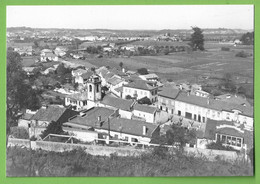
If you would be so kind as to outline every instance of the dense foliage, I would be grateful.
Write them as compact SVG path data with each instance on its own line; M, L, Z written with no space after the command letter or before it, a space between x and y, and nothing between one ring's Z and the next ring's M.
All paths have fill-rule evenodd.
M254 43L254 32L248 32L244 34L243 34L240 40L241 40L242 43L246 45L253 45Z
M252 175L253 173L252 167L248 162L242 161L237 161L232 163L221 160L210 161L203 157L196 157L192 155L187 156L187 155L181 152L176 152L176 154L171 154L165 150L162 151L160 147L150 153L143 154L139 156L131 156L123 157L112 154L108 157L104 156L94 156L86 153L81 149L68 152L49 152L41 150L32 150L31 152L25 148L12 147L7 149L7 176L89 176L237 176Z
M204 49L204 35L202 33L204 32L198 27L192 27L193 31L194 31L191 36L191 40L190 45L193 49L194 50L199 50L203 51Z
M6 125L7 136L9 135L10 131L10 127L15 126L17 125L17 121L19 117L18 113L25 109L28 109L35 110L41 107L40 100L40 93L39 91L32 88L26 75L22 68L21 59L20 55L18 53L11 51L13 50L8 50L7 55L7 68L6 72L7 80L7 88L6 117L7 118Z
M230 146L226 146L224 145L219 141L217 142L213 142L207 145L207 149L223 150L232 151L237 151L237 150Z

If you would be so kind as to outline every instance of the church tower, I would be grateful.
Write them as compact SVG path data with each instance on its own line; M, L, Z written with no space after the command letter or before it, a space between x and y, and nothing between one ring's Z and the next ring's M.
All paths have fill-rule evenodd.
M94 74L91 76L90 77L87 82L87 92L88 100L95 101L93 102L101 100L101 80L100 76L96 75L98 74Z

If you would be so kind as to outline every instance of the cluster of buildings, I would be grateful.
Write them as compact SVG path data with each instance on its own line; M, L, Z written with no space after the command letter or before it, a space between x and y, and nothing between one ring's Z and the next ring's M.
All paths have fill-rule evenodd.
M82 69L73 70L72 74L80 87L79 90L67 95L64 99L64 106L51 105L47 107L43 107L36 112L32 112L26 113L19 121L19 126L23 126L27 127L30 123L30 135L37 137L45 130L49 123L53 121L61 123L64 131L68 132L83 142L90 142L100 139L106 139L119 140L133 145L140 144L144 144L149 145L154 137L162 136L162 129L170 129L170 124L183 122L182 126L197 130L197 142L195 146L205 149L207 144L220 140L226 145L232 146L237 149L250 149L253 144L253 107L248 103L246 99L239 96L227 94L214 97L201 89L200 85L193 85L181 84L177 86L161 84L156 74L140 75L138 76L124 70L108 69L104 66L94 70ZM149 99L152 104L140 104L139 100L144 98ZM162 113L170 117L164 123L160 120Z
M19 119L18 126L25 127L29 129L30 136L38 138L41 134L52 121L61 124L64 131L75 137L83 142L91 142L101 139L106 139L119 140L134 145L138 144L149 145L152 139L157 137L163 134L163 130L169 129L171 124L176 123L180 123L189 129L195 129L197 132L197 140L196 147L205 148L208 143L219 141L236 149L250 149L253 145L254 115L254 110L251 104L243 97L229 94L217 96L213 96L207 92L202 90L201 85L189 85L184 83L175 86L162 84L158 76L152 73L145 75L140 75L130 71L126 71L123 67L119 70L114 68L110 69L103 67L93 70L89 68L82 68L76 67L72 71L71 75L75 84L78 84L77 89L70 89L64 85L65 90L59 89L54 89L65 96L63 105L56 105L42 106L42 108L34 112L28 111ZM61 62L70 65L60 58L65 56L68 51L66 47L59 46L54 49L42 49L39 54L39 62ZM11 46L22 56L33 56L33 44L17 43ZM83 41L89 41L82 45L80 49L84 51L85 47L97 41L103 41L120 39L117 37L105 37L85 36L76 38ZM177 35L171 36L166 34L156 37L156 41L179 41ZM115 44L110 43L102 46L103 51L109 52L116 48ZM132 51L136 51L136 46L130 45L124 45L121 49ZM29 77L33 72L33 67L25 67L24 69ZM45 70L42 74L47 74L52 70L56 70L58 65L53 66ZM124 38L125 41L139 40L144 38L133 37L129 39ZM80 58L79 54L71 54L76 59ZM162 120L162 116L167 116L166 120ZM62 38L72 41L67 37Z

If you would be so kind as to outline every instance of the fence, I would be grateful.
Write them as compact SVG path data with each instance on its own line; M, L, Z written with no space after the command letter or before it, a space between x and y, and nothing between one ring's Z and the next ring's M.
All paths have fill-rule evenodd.
M80 148L83 148L86 152L87 153L94 155L101 155L108 156L115 153L120 156L137 156L143 153L148 151L149 150L141 149L136 149L133 147L113 147L96 145L76 144L62 143L58 142L42 141L32 141L20 139L9 138L8 145L9 146L21 146L34 149L43 149L41 150L60 152L69 151Z
M65 143L45 141L31 141L23 139L9 138L8 146L20 146L29 148L34 149L40 149L48 151L53 151L57 152L70 151L74 149L83 148L88 153L94 155L101 155L108 156L115 153L120 156L137 156L143 153L148 153L151 149L137 149L132 146L116 147L96 145L78 144ZM223 160L232 161L239 159L247 159L247 156L243 154L239 154L234 151L214 150L197 148L193 148L185 147L184 150L188 155L193 155L199 157L204 156L210 160L215 160L217 157ZM156 144L142 145L138 148L144 148L158 146L160 146ZM174 150L173 146L165 146L170 149ZM104 141L106 139L99 139Z

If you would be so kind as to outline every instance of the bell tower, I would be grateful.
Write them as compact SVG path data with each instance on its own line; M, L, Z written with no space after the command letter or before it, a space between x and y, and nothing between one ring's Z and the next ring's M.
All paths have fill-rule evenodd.
M90 76L89 80L87 82L87 94L88 100L94 101L98 101L101 100L101 80L100 76L96 75L98 74L92 74L94 75Z

